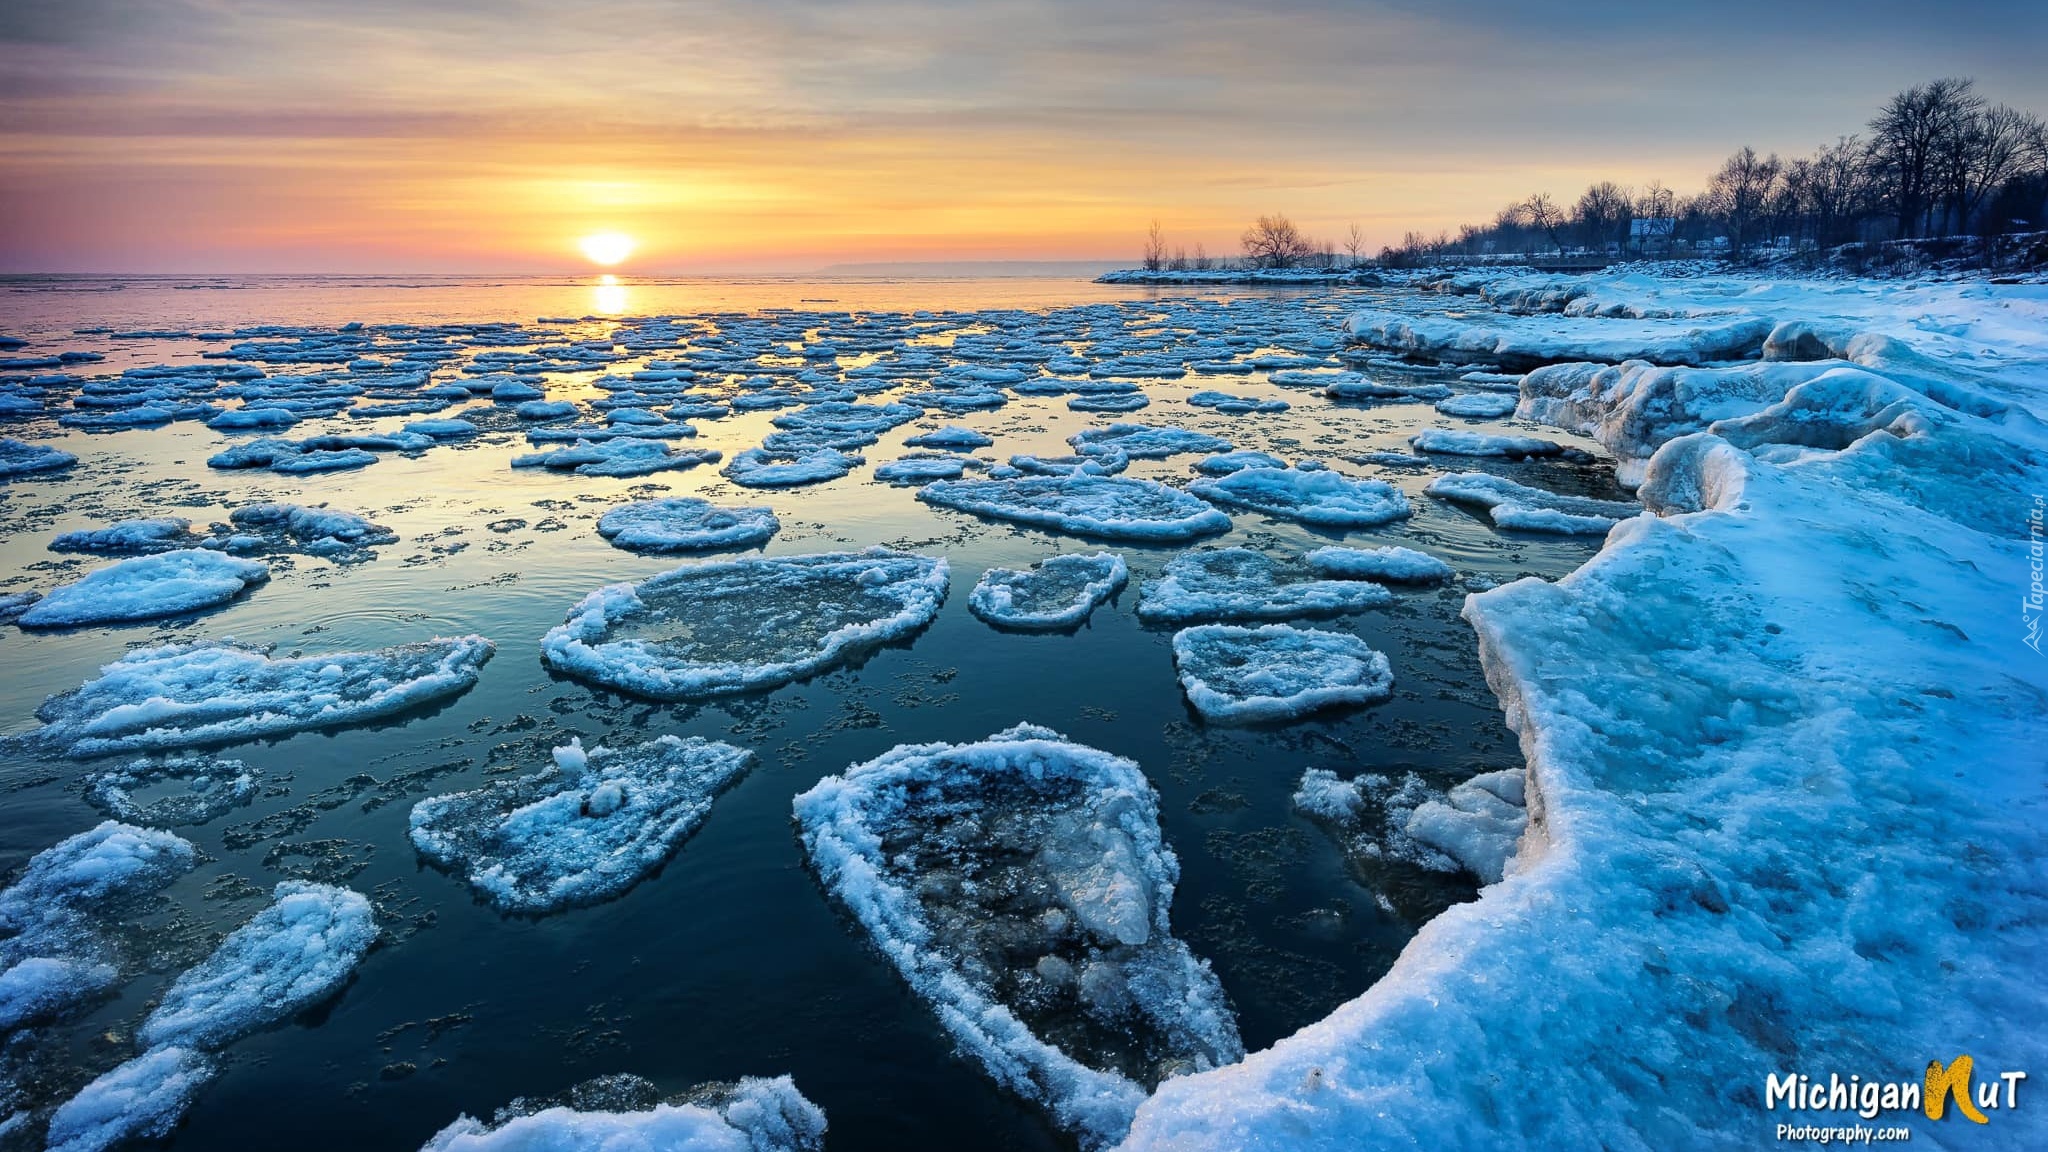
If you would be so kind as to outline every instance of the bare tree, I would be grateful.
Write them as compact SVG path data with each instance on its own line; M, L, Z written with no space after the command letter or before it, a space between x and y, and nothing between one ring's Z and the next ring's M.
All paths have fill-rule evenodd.
M1155 219L1151 223L1148 233L1143 255L1143 267L1149 271L1160 271L1164 265L1166 257L1166 249L1163 231L1159 222Z
M1350 264L1355 267L1361 262L1361 255L1366 246L1366 237L1359 223L1354 222L1349 225L1344 242L1345 250L1350 257Z
M1896 214L1900 237L1921 235L1937 196L1938 165L1984 104L1970 79L1944 78L1904 90L1887 102L1870 124L1872 156L1888 202Z
M1589 249L1600 250L1608 243L1618 240L1632 214L1630 190L1611 181L1602 181L1588 187L1574 206L1573 217L1582 241Z
M1950 227L1957 232L1967 231L1990 194L2028 170L2036 142L2044 136L2040 118L2002 104L1974 114L1941 152L1938 160Z
M1261 216L1242 234L1241 243L1247 260L1255 267L1283 269L1292 267L1306 259L1314 248L1286 216L1276 214L1271 216Z
M1529 227L1544 234L1556 250L1562 253L1564 247L1558 231L1565 223L1564 215L1548 192L1541 192L1531 196L1522 206L1522 216Z
M1205 271L1210 270L1213 266L1212 258L1206 253L1205 246L1198 241L1194 247L1192 260L1194 269Z
M1733 254L1740 255L1754 238L1754 225L1764 213L1779 183L1783 165L1775 153L1760 159L1752 148L1745 147L1730 156L1711 181L1707 198L1711 210L1727 220Z

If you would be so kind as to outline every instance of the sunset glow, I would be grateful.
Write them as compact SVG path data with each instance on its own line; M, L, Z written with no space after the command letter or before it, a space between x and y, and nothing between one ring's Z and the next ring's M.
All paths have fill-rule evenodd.
M608 267L620 264L632 254L636 247L636 242L632 237L616 232L604 232L584 236L578 243L580 249L589 260L598 265Z

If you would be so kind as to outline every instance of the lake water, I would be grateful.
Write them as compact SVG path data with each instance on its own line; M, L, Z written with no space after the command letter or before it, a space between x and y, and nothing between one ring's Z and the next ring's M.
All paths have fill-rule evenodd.
M262 776L258 800L204 826L178 828L207 858L132 929L147 970L86 1016L12 1039L6 1052L31 1108L47 1108L133 1052L133 1029L170 980L294 875L345 884L375 899L386 933L343 992L304 1017L232 1044L223 1076L199 1096L170 1148L412 1149L463 1112L486 1116L518 1095L548 1095L600 1074L635 1072L671 1092L704 1081L786 1073L829 1114L834 1150L1072 1148L1039 1110L996 1089L806 869L789 801L824 776L908 742L975 740L1025 720L1138 761L1160 794L1164 831L1182 863L1174 930L1215 965L1250 1049L1265 1047L1357 995L1385 971L1426 914L1474 893L1473 880L1436 872L1365 876L1288 800L1305 767L1420 775L1437 788L1520 762L1458 612L1468 589L1527 575L1560 576L1593 554L1599 538L1509 535L1420 491L1440 471L1485 470L1570 492L1614 496L1601 464L1440 459L1414 470L1344 463L1346 453L1399 448L1417 427L1464 426L1421 403L1338 404L1254 374L1144 381L1152 406L1124 417L1071 412L1062 397L1018 396L1000 410L930 417L885 435L848 478L781 492L740 488L711 466L610 480L507 467L526 439L505 419L472 442L383 457L365 470L299 477L208 468L206 458L236 439L193 421L102 435L67 431L45 416L0 429L77 453L79 465L53 477L0 482L0 592L51 588L110 561L48 552L53 534L141 515L182 515L203 526L254 500L330 503L391 527L402 539L363 564L274 557L270 583L214 612L138 625L0 636L0 729L5 731L0 869L102 819L80 794L85 764L37 748L35 708L135 645L225 636L291 653L354 650L475 631L499 646L473 691L390 721L226 748ZM1382 529L1334 534L1247 512L1218 540L1285 556L1328 543L1421 547L1459 569L1451 586L1400 591L1393 606L1317 624L1362 635L1392 660L1396 691L1384 704L1278 726L1205 725L1182 699L1165 630L1136 621L1137 588L1183 548L1111 544L1131 565L1132 586L1072 636L998 633L966 611L967 594L982 570L1105 545L932 508L868 475L914 432L954 422L993 434L992 462L1020 452L1062 455L1074 430L1118 420L1177 425L1403 487L1416 514ZM100 351L80 375L192 361L230 341L75 334L76 329L208 330L267 325L524 323L537 338L600 340L637 316L760 312L934 313L919 341L942 355L953 335L987 331L985 309L1075 316L1082 305L1111 310L1131 332L1156 332L1183 307L1217 310L1250 355L1273 326L1335 335L1349 307L1442 309L1451 303L1392 290L1157 290L1058 280L635 280L267 277L0 280L0 332L29 339L13 356ZM647 703L548 673L538 640L589 590L688 562L615 550L593 528L608 506L663 493L773 506L784 526L764 552L783 555L880 544L949 558L953 588L935 623L914 638L801 684L699 706ZM406 815L417 799L540 767L566 738L639 740L665 733L708 736L755 750L760 760L662 870L611 902L530 919L500 915L414 853ZM772 430L770 410L702 422L693 446L739 452ZM1184 402L1205 387L1290 401L1287 413L1229 417ZM1129 474L1185 482L1194 456L1135 462ZM601 397L590 373L549 375L551 398ZM285 432L396 427L412 416L364 422L340 415Z

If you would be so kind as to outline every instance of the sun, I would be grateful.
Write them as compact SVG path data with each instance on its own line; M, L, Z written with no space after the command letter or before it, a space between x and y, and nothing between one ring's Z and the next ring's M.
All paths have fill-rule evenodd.
M583 254L594 263L603 266L617 265L629 257L636 247L636 241L630 236L617 232L601 232L582 237L578 243Z

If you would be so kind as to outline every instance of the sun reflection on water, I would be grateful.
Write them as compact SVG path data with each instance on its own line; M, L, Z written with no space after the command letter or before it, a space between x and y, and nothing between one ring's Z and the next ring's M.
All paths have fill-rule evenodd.
M600 276L594 290L594 312L604 315L615 316L624 314L628 308L628 291L615 274L605 274Z

